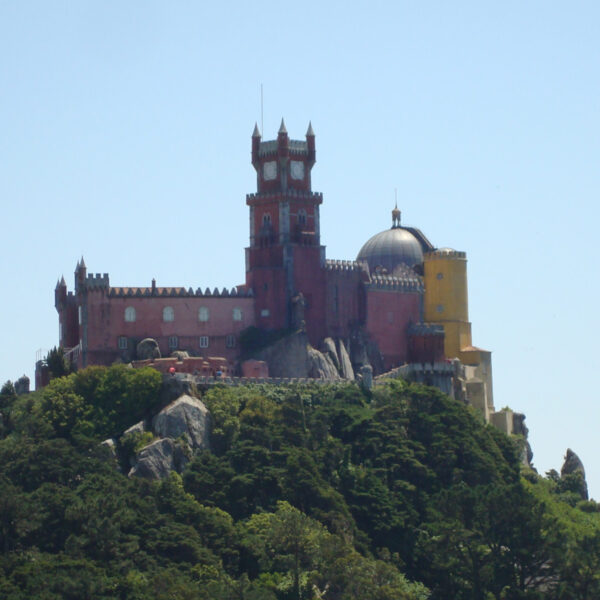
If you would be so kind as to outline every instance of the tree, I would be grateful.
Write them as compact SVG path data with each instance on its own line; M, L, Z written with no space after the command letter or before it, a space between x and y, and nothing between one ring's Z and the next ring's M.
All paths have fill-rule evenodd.
M66 357L63 349L61 346L55 347L49 351L45 358L46 363L50 372L52 378L57 378L65 376L71 373L73 369L70 362Z

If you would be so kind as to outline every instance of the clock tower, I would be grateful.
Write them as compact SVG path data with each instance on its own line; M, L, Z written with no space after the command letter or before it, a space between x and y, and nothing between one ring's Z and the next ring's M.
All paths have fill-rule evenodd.
M310 123L304 141L289 139L283 119L276 140L263 141L256 125L252 137L252 162L257 174L257 192L247 195L246 202L250 211L250 244L246 251L246 285L253 290L255 297L256 323L262 329L279 329L297 326L293 314L293 305L297 305L300 293L304 301L304 318L310 342L316 345L325 334L325 249L320 243L319 206L322 202L322 195L311 190L311 170L315 163L315 136Z

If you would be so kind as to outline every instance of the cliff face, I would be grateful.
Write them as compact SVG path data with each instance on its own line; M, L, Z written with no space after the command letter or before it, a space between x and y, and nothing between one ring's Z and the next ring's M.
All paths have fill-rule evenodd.
M281 339L258 353L255 358L267 362L269 369L269 375L273 377L294 378L309 378L324 379L330 381L336 381L342 379L335 361L330 352L321 352L310 346L306 333L302 332L295 332Z

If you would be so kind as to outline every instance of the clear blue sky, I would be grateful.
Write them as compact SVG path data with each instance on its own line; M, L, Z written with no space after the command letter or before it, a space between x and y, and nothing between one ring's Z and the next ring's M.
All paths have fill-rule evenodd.
M250 138L255 121L260 121L260 83L264 86L264 138L273 139L283 115L291 138L302 138L311 119L317 138L317 164L313 171L313 189L323 192L322 237L329 258L353 259L366 239L389 226L395 187L405 223L421 228L435 245L467 251L469 262L470 311L475 344L493 351L496 407L508 405L525 413L538 470L559 469L568 446L584 461L592 495L600 496L598 356L598 221L600 126L600 5L596 2L220 2L0 2L0 191L2 219L0 279L2 283L0 382L33 373L36 350L54 347L59 334L52 290L62 273L71 287L76 260L83 254L90 272L109 272L112 285L148 285L154 276L159 285L230 287L243 281L248 224L245 194L255 189L255 175L250 163Z

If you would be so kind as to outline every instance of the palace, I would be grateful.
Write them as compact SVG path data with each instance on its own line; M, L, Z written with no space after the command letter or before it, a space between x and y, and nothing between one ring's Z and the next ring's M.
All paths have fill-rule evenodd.
M78 367L135 361L138 343L148 337L156 341L162 357L181 350L196 358L223 357L232 373L240 372L240 334L252 327L265 331L302 330L313 348L321 348L327 339L347 354L356 373L367 363L377 375L408 365L441 364L457 358L463 368L463 391L468 384L484 412L493 411L491 364L491 353L472 346L468 309L466 253L452 249L435 247L419 229L402 225L399 208L392 210L392 227L373 236L362 247L354 260L328 260L321 239L320 207L324 196L311 188L311 172L316 160L315 135L310 124L304 140L289 139L283 119L276 139L264 142L256 125L252 137L252 164L257 174L257 191L246 196L250 219L249 244L245 251L246 279L243 284L223 290L158 286L154 280L149 287L111 287L108 274L88 274L83 258L76 265L74 291L68 291L64 277L56 284L55 304L59 317L59 343Z

